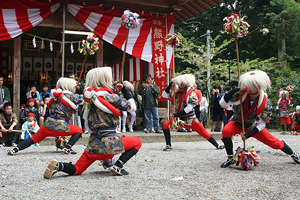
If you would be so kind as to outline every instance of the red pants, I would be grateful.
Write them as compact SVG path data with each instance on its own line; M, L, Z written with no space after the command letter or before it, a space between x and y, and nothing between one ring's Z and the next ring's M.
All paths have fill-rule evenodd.
M292 126L292 130L290 131L296 130L300 130L300 125L296 126Z
M115 155L113 154L92 154L85 151L84 152L78 160L75 165L74 165L76 169L76 174L74 175L79 175L83 173L89 166L97 160L106 160L110 159ZM122 139L125 151L134 148L138 150L139 150L142 144L142 143L140 139L136 137L122 137Z
M77 133L82 133L82 129L80 127L73 125L69 124L69 128L70 130L69 132L65 132L57 131L46 128L43 126L39 129L37 133L35 133L33 137L31 137L34 143L38 143L40 142L47 137L67 136L73 135Z
M291 125L291 121L290 117L280 117L281 125L284 125L285 124L285 120L288 126Z
M282 149L284 146L284 142L275 137L265 129L263 129L263 130L257 133L253 136L251 136L255 138L261 142L269 146L274 149ZM242 128L237 125L234 121L229 121L225 127L223 129L222 133L222 137L231 137L234 135L239 134L242 132ZM249 131L244 131L247 132L251 132Z
M201 123L197 123L194 121L193 121L191 126L189 126L185 125L184 128L189 129L191 128L192 129L195 131L201 136L206 139L209 139L211 136L206 130ZM169 129L169 124L172 123L172 119L169 120L163 123L163 129Z

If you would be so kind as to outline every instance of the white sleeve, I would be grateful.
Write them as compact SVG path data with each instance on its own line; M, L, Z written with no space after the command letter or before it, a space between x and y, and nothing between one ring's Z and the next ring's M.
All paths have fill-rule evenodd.
M169 94L167 92L163 91L162 96L164 98L169 98Z
M279 103L281 99L279 99L276 105L276 110L279 110Z
M194 107L192 104L187 104L187 105L184 109L185 112L188 113L192 111Z
M233 103L230 101L228 103L224 100L224 96L223 96L220 101L220 106L223 108L227 109L229 107L231 107L229 106Z
M261 119L259 115L259 119L258 124L256 127L259 131L259 132L265 128L266 124L266 122Z

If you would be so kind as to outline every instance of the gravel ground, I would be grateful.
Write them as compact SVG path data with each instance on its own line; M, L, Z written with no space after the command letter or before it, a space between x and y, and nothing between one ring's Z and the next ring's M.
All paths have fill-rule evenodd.
M280 151L272 149L251 138L246 141L249 146L255 145L255 150L260 150L261 161L258 167L245 171L237 167L232 167L221 170L220 165L226 158L225 150L216 150L208 141L194 142L183 142L173 143L174 151L162 152L163 143L145 143L136 157L132 158L124 167L130 172L130 176L115 176L98 165L99 162L95 162L81 176L68 176L63 173L56 173L52 180L43 179L44 170L51 159L75 163L80 155L66 155L59 151L56 151L54 146L31 147L12 157L5 154L8 147L0 149L1 162L0 167L0 199L128 199L245 199L300 199L299 180L300 166L296 165L289 156ZM289 136L275 135L284 140L295 150L300 152L299 142L300 136ZM236 135L233 139L235 148L243 143ZM73 149L81 153L84 149L84 145L75 145Z

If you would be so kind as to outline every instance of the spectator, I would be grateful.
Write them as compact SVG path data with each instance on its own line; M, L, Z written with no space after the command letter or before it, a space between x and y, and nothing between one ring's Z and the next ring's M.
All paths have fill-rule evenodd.
M21 121L22 125L26 120L27 122L27 115L30 111L31 112L35 114L35 120L36 122L39 116L38 111L34 106L35 102L34 99L31 98L27 100L27 105L29 106L25 108L21 116Z
M220 124L220 131L222 131L223 127L223 120L224 110L225 109L221 108L220 103L219 103L221 99L224 95L224 93L221 93L221 88L219 85L214 88L216 89L213 89L212 94L211 100L213 113L213 120L212 127L211 131L214 131L216 127L217 120L219 120Z
M22 134L21 138L24 140L28 139L28 138L33 136L40 128L38 124L34 119L35 117L34 113L29 112L27 115L27 117L28 121L24 122L22 126L22 130L25 131L24 135ZM38 146L38 143L35 144Z
M3 108L5 103L7 102L11 102L10 92L8 88L4 86L3 87L4 77L0 75L0 113L3 113L4 108Z
M159 128L158 106L158 102L157 98L160 94L160 90L158 86L154 84L152 78L150 74L148 74L145 78L145 82L142 83L142 87L140 88L138 94L142 95L142 108L144 111L144 129L145 133L146 133L152 132L152 128L154 124L154 127L155 133L162 133L162 132Z
M130 119L130 123L128 127L130 132L133 132L133 127L136 117L136 112L134 111L122 111L122 131L123 133L126 132L126 126L127 116L127 112L130 113L131 117ZM134 90L134 86L129 82L128 81L124 81L123 84L124 88L125 86L126 88L132 96L134 96L133 94ZM124 96L122 93L122 97Z
M195 84L194 87L194 93L197 95L198 101L197 105L195 107L195 112L196 116L198 119L199 121L200 115L200 103L202 99L202 93L201 91L197 89L197 84Z
M39 92L38 92L35 84L32 84L30 87L30 91L26 93L27 99L34 99L35 101L35 106L37 109L40 105L40 96Z
M39 125L42 126L44 122L48 117L50 115L48 106L47 106L49 101L49 97L47 93L43 98L44 102L43 106L40 106L39 109Z
M44 101L44 99L47 95L47 97L51 97L51 93L47 90L49 89L47 84L45 82L42 86L42 92L40 92L40 97L41 105L43 105Z
M75 74L74 73L70 73L68 77L77 81L76 82L77 83L76 90L75 94L83 94L84 88L84 86L79 82L78 82L75 77Z
M1 144L0 146L6 146L6 144L10 144L13 146L17 146L16 143L18 143L19 137L19 133L13 132L13 130L16 126L18 124L18 120L16 114L14 113L12 113L12 107L11 103L8 102L4 104L4 112L2 113L0 113L0 125L2 133Z
M203 125L206 129L207 121L208 107L208 103L204 93L203 92L202 90L202 98L200 102L200 115L199 120Z

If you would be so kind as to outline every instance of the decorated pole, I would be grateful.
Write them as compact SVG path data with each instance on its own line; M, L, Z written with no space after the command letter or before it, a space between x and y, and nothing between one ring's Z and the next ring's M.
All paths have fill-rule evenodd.
M238 80L240 76L239 56L238 41L237 39L243 37L247 35L248 31L248 29L250 26L245 20L244 22L244 17L240 18L240 17L238 14L234 13L231 14L233 15L225 17L223 20L227 22L223 25L224 30L229 34L232 35L234 35L235 39L236 51L237 60L238 72ZM242 134L243 136L245 132L244 121L244 115L242 103L242 98L240 98L241 113L242 129ZM244 149L246 148L245 139L243 139L243 143Z
M119 81L121 84L123 75L125 59L126 55L126 51L128 39L130 27L132 29L136 28L139 23L140 23L139 14L131 12L130 10L125 10L121 18L121 24L127 28L126 39L125 41L123 54L121 66L120 79Z
M96 35L92 36L88 36L86 40L82 40L80 44L80 48L79 49L80 53L84 53L82 54L85 55L82 68L80 73L78 82L80 82L81 77L85 68L85 66L88 54L89 55L93 55L99 48L99 37L98 39Z
M236 160L236 166L240 165L242 168L246 170L253 166L257 166L259 162L259 156L256 154L257 152L251 149L255 147L250 147L246 148L246 144L245 141L246 139L244 135L245 134L244 115L242 97L242 93L240 93L240 104L241 112L242 132L243 148L238 148L233 158L234 159ZM245 37L248 33L248 29L250 26L245 20L244 22L244 17L240 17L238 14L232 13L232 15L224 18L226 22L223 26L224 30L230 35L234 35L235 39L236 51L237 60L238 72L238 80L240 77L239 53L238 44L238 38Z
M174 34L167 34L165 37L165 41L167 46L171 46L173 49L173 56L172 54L173 58L173 78L175 78L175 48L179 46L181 42L181 41L176 33L172 33ZM175 101L173 101L173 113L174 113L176 108Z

